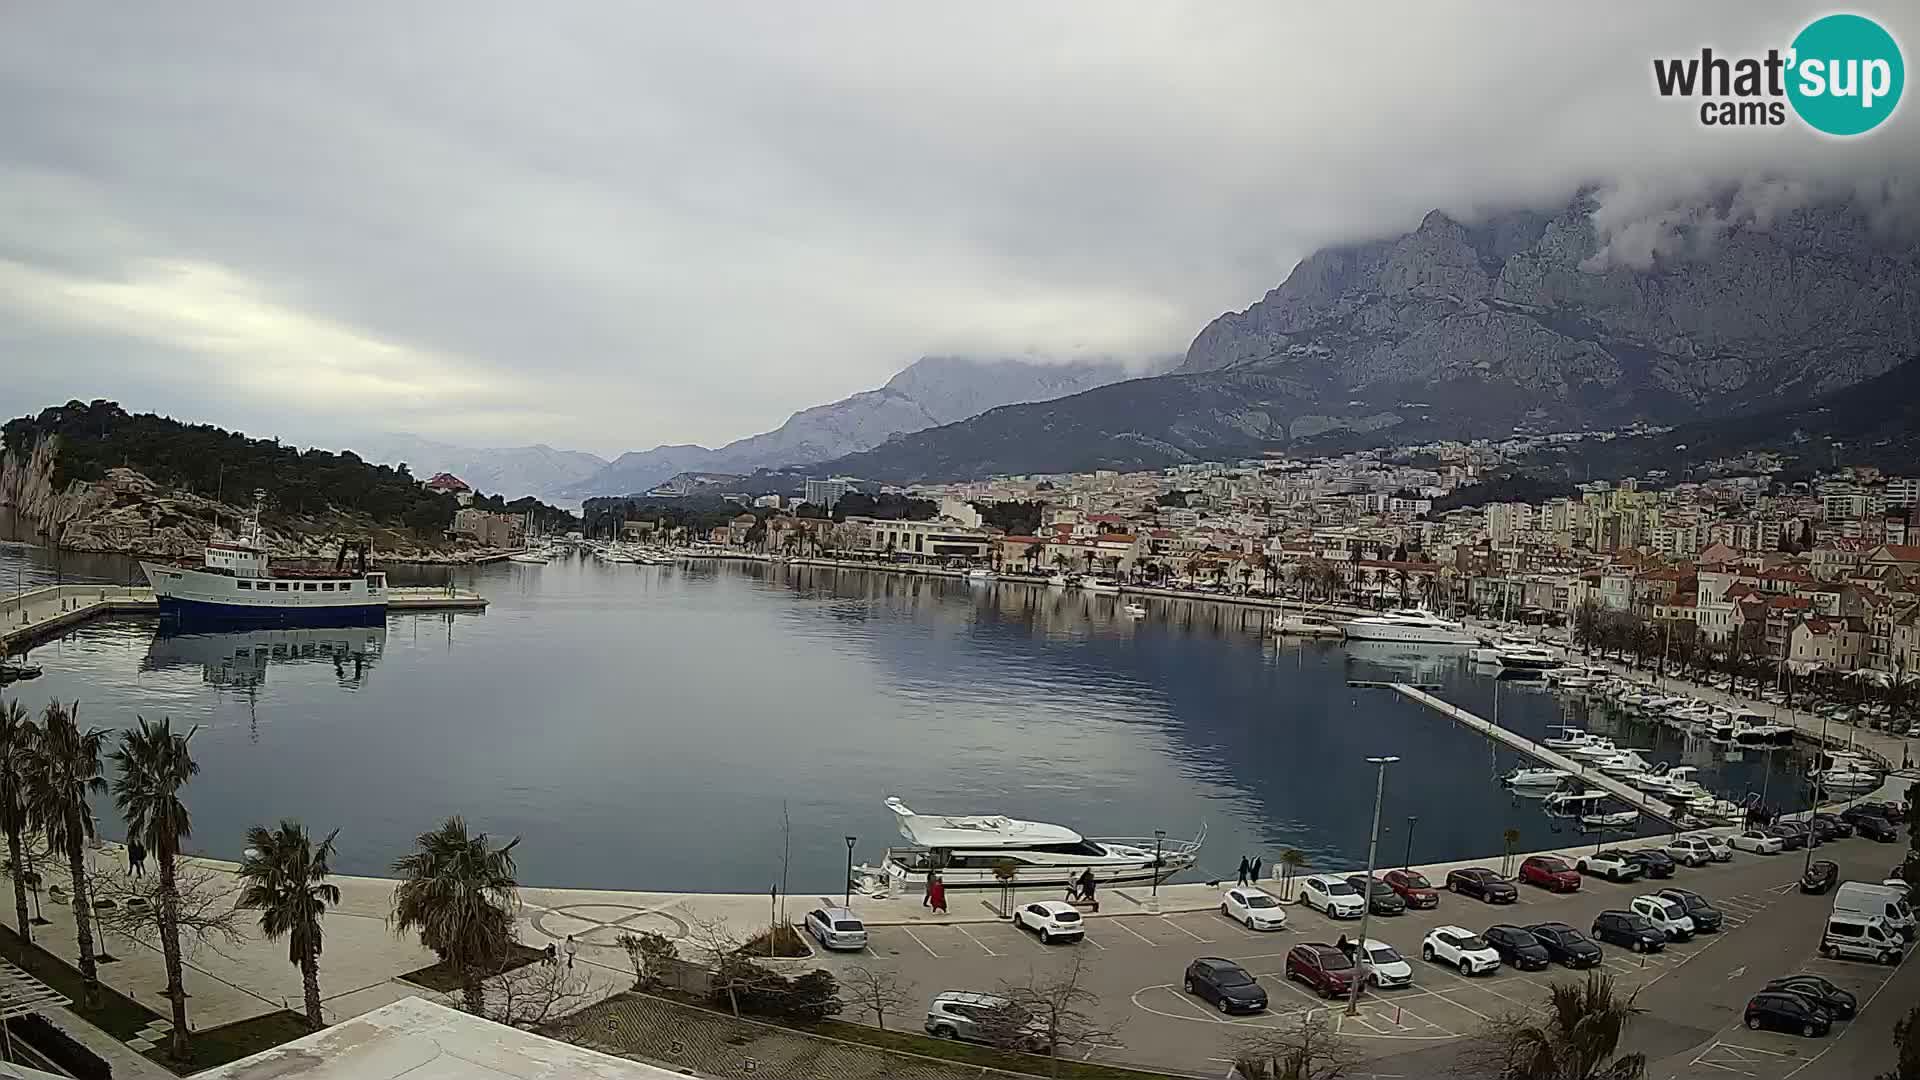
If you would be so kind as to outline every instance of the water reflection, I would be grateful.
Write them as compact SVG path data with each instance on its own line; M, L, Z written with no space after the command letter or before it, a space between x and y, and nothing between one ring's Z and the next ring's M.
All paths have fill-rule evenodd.
M207 685L231 689L256 689L266 682L270 664L315 664L332 666L337 684L347 690L359 689L384 652L388 631L386 627L261 629L223 632L186 632L163 622L155 634L141 663L141 671L162 671L179 667L199 667Z

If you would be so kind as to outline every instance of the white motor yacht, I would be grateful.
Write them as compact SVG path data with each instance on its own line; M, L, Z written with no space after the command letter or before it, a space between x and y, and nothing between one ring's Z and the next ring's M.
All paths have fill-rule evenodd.
M1651 765L1636 748L1624 748L1611 757L1597 761L1595 766L1604 774L1620 778L1650 772Z
M1814 777L1815 784L1823 790L1841 792L1858 792L1876 789L1884 782L1883 774L1853 766L1842 766L1817 773Z
M1619 752L1611 738L1600 736L1592 737L1583 745L1564 751L1568 756L1591 761L1596 761L1612 757Z
M1144 618L1148 613L1147 609L1142 605L1135 603L1128 603L1123 608L1124 613L1130 617L1137 618Z
M1341 628L1349 639L1364 641L1382 641L1411 644L1473 646L1480 644L1479 638L1459 622L1442 618L1425 609L1408 608L1352 619L1342 624Z
M1564 752L1586 746L1592 741L1592 737L1584 729L1574 726L1555 726L1548 729L1548 737L1540 741L1541 745L1547 748Z
M1554 788L1573 775L1568 771L1554 768L1537 767L1533 768L1517 768L1502 776L1500 781L1507 786L1518 788Z
M994 815L932 815L916 813L896 797L888 797L886 805L896 816L899 832L912 846L888 848L881 868L864 867L857 870L886 876L902 892L910 881L923 887L928 874L937 870L948 887L997 887L1003 884L999 868L1008 864L1016 869L1012 882L1015 887L1062 886L1090 870L1100 885L1158 882L1194 865L1206 831L1191 841L1161 839L1147 838L1088 838L1067 827Z
M1582 827L1589 829L1616 828L1633 824L1639 816L1638 812L1633 810L1624 810L1620 811L1579 815Z
M532 550L526 550L510 555L508 561L519 564L536 565L547 565L550 560L544 552Z
M1086 578L1081 581L1080 586L1085 592L1100 594L1118 594L1121 590L1120 583L1111 579L1103 578Z
M1732 740L1736 745L1750 747L1783 746L1791 745L1794 740L1794 728L1770 723L1739 723L1745 717L1736 717L1732 730Z
M971 581L991 581L997 576L991 569L976 567L968 570L965 577Z

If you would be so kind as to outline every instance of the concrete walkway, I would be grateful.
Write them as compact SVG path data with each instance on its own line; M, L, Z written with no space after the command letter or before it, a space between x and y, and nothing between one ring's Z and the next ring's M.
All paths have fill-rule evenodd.
M0 655L96 618L117 614L155 614L160 609L150 586L81 585L48 586L0 598ZM429 587L393 587L388 590L389 611L484 610L488 603L485 598L469 591Z

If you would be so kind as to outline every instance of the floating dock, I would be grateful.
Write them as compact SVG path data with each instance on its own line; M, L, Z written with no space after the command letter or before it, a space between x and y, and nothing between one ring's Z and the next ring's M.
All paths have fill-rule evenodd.
M158 604L151 587L89 584L69 584L44 587L0 599L0 656L97 618L125 614L157 614ZM438 587L390 587L388 605L389 611L434 611L485 610L489 601L475 593Z
M1552 767L1565 770L1594 789L1602 790L1644 814L1674 825L1679 811L1618 779L1607 775L1583 762L1546 747L1451 704L1416 686L1404 683L1391 683L1390 688L1408 698Z

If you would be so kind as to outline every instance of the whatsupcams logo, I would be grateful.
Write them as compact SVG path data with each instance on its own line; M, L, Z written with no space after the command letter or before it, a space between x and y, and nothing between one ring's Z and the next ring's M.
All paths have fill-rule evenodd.
M1895 112L1904 88L1904 64L1900 48L1891 34L1873 20L1855 14L1834 14L1818 19L1801 30L1786 50L1769 49L1763 57L1726 57L1704 47L1697 56L1653 60L1656 89L1662 97L1697 99L1700 124L1711 127L1781 126L1787 123L1788 107L1805 124L1827 135L1852 136L1871 132Z

